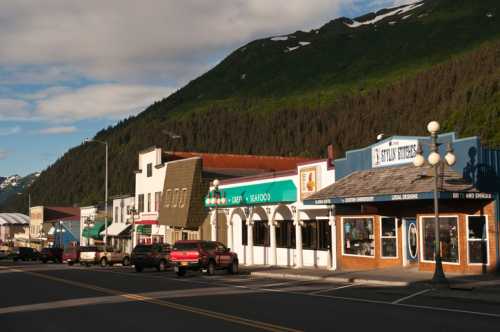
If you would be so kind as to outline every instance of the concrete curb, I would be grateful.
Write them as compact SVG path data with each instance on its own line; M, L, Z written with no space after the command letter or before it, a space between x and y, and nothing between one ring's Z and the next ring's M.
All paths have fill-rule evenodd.
M326 277L305 275L282 273L255 271L257 272L250 272L251 276L263 277L272 278L294 280L313 281L317 281L335 283L346 283L363 284L378 285L396 287L405 287L410 285L410 282L404 281L391 281L387 280L367 279L359 278L337 277Z

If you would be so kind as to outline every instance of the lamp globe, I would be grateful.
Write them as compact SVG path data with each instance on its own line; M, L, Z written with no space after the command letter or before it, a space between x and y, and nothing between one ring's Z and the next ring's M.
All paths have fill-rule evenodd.
M418 167L422 167L424 165L425 161L425 159L422 154L416 154L416 155L413 161L414 166Z
M430 165L434 166L438 164L439 163L441 158L439 154L440 153L435 152L431 152L428 157L428 161Z
M455 157L454 153L448 152L445 156L444 158L449 166L453 166L456 162L456 155Z
M440 126L439 122L435 121L432 121L428 123L427 128L428 132L432 134L436 134L440 130Z

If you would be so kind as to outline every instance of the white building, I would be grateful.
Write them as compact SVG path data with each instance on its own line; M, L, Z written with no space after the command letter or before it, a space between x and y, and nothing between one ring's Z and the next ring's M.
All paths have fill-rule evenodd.
M132 218L132 212L134 208L135 200L135 196L125 196L114 197L113 202L112 211L113 215L112 219L113 221L108 230L108 235L111 239L113 247L121 251L127 252L131 252L133 248L132 245L130 229L133 221Z
M0 213L0 244L11 243L15 240L21 242L26 245L29 241L29 224L30 220L28 216L20 213Z
M332 254L332 249L335 245L335 239L330 235L335 233L335 225L331 220L327 206L306 206L301 203L304 198L335 182L335 172L330 159L315 161L299 164L295 170L219 181L218 192L212 191L206 201L206 206L211 208L212 239L226 243L240 257L240 264L252 265L256 264L303 267L303 266L335 268L335 254Z
M158 224L159 211L166 172L166 166L162 160L162 148L153 147L139 152L138 164L138 168L135 172L135 207L138 215L134 217L135 228L133 231L133 246L140 243L166 242L166 226L162 226Z

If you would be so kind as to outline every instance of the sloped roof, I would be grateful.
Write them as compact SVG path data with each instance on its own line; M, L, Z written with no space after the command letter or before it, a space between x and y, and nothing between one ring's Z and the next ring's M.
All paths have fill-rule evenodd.
M29 221L29 216L19 213L0 213L0 226L9 225L25 225L29 224L30 220Z
M199 157L203 159L203 169L211 170L218 169L227 169L256 170L255 174L261 171L280 171L294 169L299 164L313 160L314 159L299 157L263 156L255 155L233 154L205 153L190 152L177 151L173 152L166 152L166 161L186 158Z
M80 221L80 207L64 207L48 206L44 206L44 222L61 221Z
M375 195L388 195L430 192L434 191L434 184L433 169L429 166L419 168L411 164L398 167L380 168L354 172L335 183L321 190L307 198L307 201L328 199L336 197L359 197ZM438 183L438 190L442 192L479 192L471 183L465 180L455 171L449 167L445 167L440 176Z

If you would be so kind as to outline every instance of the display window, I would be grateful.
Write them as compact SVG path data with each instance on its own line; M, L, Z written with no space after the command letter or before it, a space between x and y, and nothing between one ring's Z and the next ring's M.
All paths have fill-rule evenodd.
M488 251L487 220L486 216L467 216L467 234L468 256L468 262L472 264L488 264Z
M343 228L343 254L348 255L363 256L374 257L375 253L374 244L374 239L373 218L360 218L356 217L354 218L348 217L350 218L342 218Z
M394 258L398 257L397 242L397 219L393 217L382 217L380 225L381 229L381 256L384 258Z
M276 243L277 247L284 248L294 248L296 244L295 243L295 229L292 220L281 220L277 222L276 233Z
M253 245L258 246L268 246L270 237L269 234L269 228L267 225L268 221L254 221L252 229L253 229ZM248 245L248 226L245 221L243 221L242 228L242 241L243 245Z
M459 252L458 229L458 217L439 217L439 230L441 254L442 261L448 263L459 263ZM423 259L426 261L435 261L435 217L422 217L422 237L423 245L422 243Z

